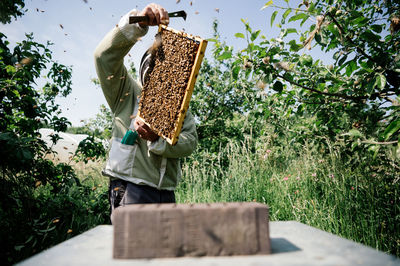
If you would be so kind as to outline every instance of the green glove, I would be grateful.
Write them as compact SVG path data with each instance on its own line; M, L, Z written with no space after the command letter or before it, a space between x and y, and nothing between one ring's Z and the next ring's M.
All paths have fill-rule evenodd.
M135 131L130 130L132 129L128 129L128 130L123 138L121 142L123 144L130 145L134 145L135 142L138 136L138 133Z

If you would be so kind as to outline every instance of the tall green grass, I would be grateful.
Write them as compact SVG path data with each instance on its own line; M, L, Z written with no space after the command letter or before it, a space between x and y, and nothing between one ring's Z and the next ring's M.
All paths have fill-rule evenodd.
M270 221L295 220L390 253L400 256L400 236L399 183L394 180L395 174L389 170L380 174L370 173L361 167L353 169L348 169L342 165L339 151L332 148L329 154L322 155L315 147L304 145L299 153L295 153L290 146L275 149L260 145L256 148L248 141L240 144L232 142L222 149L218 155L202 152L195 155L193 161L186 161L183 166L183 176L176 193L177 201L181 203L249 201L255 201L267 204L270 209Z

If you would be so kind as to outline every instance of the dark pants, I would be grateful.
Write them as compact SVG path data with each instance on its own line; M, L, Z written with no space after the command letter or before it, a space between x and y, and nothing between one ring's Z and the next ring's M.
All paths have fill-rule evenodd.
M173 191L163 190L159 190L155 188L149 186L143 185L138 185L119 179L115 180L111 180L109 188L109 199L111 210L111 216L114 209L118 207L130 204L155 203L175 203L175 196Z

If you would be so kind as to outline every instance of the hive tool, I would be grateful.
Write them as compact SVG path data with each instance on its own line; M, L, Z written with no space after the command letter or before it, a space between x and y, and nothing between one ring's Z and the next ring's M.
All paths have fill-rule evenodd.
M150 18L147 16L130 16L129 19L129 24L131 24L139 22L149 21ZM186 20L187 15L185 11L181 10L182 11L179 11L168 13L168 16L171 17L181 17L185 20Z

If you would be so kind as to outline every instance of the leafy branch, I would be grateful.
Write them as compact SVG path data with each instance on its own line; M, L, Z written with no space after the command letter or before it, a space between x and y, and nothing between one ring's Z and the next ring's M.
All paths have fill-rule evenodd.
M365 141L361 141L361 143L366 144L382 145L390 145L399 143L399 141L398 140L392 141L380 142L369 140L363 140Z
M358 52L368 59L381 67L385 70L387 70L386 66L381 64L375 60L369 55L350 38L350 36L346 35L344 29L336 19L332 13L327 11L326 16L327 14L338 28L340 32L341 35L345 37L350 44L354 47L355 47Z
M314 92L318 94L334 97L338 97L343 98L349 100L358 101L368 98L365 96L350 96L345 94L333 93L323 92L313 88L308 87L299 83L294 81L287 78L283 75L279 74L277 74L278 77L288 82L293 85L297 86L309 91Z

